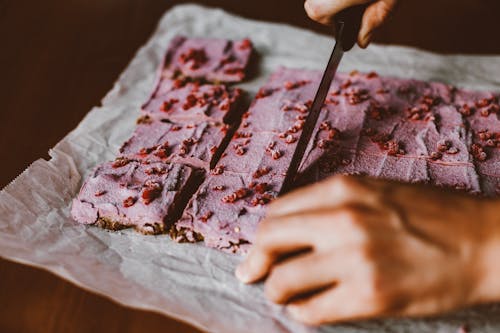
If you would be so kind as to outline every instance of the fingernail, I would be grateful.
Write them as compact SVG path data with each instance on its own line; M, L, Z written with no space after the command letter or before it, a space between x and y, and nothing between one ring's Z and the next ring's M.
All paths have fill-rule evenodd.
M369 32L361 36L359 45L360 45L361 48L366 48L369 44L371 40L372 36L372 32L370 30Z
M250 282L251 280L251 278L246 268L245 263L242 263L237 267L235 271L235 275L241 282L245 283L245 284Z

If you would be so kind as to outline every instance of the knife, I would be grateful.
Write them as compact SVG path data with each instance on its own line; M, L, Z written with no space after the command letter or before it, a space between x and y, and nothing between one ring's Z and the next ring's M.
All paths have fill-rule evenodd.
M344 53L350 50L356 42L361 24L361 20L367 5L358 5L346 9L336 15L334 21L336 32L336 41L327 66L324 72L318 89L305 122L288 170L285 177L284 184L280 194L285 194L291 189L294 182L303 157L307 148L326 98L340 62Z

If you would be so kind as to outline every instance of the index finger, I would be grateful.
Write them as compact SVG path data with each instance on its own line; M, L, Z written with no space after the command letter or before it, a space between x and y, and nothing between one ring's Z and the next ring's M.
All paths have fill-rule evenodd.
M375 191L373 190L374 186L367 186L367 182L352 176L344 176L338 175L313 185L308 186L294 191L276 200L268 207L266 216L270 218L280 216L294 214L300 212L304 212L313 211L324 208L332 208L349 204L361 204L371 206L375 204L378 199Z

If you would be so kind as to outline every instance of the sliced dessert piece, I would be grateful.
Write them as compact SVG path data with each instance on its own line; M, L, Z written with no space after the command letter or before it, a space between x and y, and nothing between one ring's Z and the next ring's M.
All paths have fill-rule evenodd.
M97 167L83 185L78 196L73 201L71 212L74 219L80 223L90 225L97 225L106 229L117 230L125 228L134 228L138 231L145 234L158 234L167 231L170 225L177 219L193 193L202 180L202 171L179 164L154 163L144 164L124 158L119 158L114 161L105 163Z
M201 168L208 169L216 163L226 146L233 131L229 125L210 121L204 121L196 123L174 123L167 120L161 120L141 118L140 124L138 124L132 137L121 146L120 151L121 155L130 159L137 159L143 161L177 162Z
M188 83L175 89L167 91L154 97L143 106L143 114L155 119L168 119L172 121L179 122L200 121L207 120L230 123L238 120L241 115L239 113L242 96L242 91L237 88L232 89L221 85L191 83Z
M203 240L205 245L231 252L245 252L253 240L258 223L264 216L265 210L264 205L276 197L277 192L272 189L273 185L248 179L248 175L226 172L221 175L210 175L192 198L182 217L171 230L171 235L174 240L181 242L194 242Z
M192 78L215 82L240 82L246 77L249 64L253 51L253 47L252 42L248 39L234 41L223 39L197 38L190 38L182 36L178 36L173 38L166 54L162 72L162 78L173 78L179 75Z
M460 115L451 104L453 89L445 84L388 78L381 78L376 73L362 74L356 72L347 77L342 78L338 89L330 94L330 103L326 103L324 113L325 121L320 126L317 136L325 136L323 129L335 128L334 137L340 139L332 143L340 149L330 153L314 145L303 161L301 172L305 173L315 162L320 160L321 168L326 168L326 172L321 170L314 170L308 173L321 178L333 173L363 174L375 177L410 182L432 182L438 185L457 187L476 193L480 191L476 174L467 149L467 132L464 128ZM330 160L333 165L329 169L327 166ZM349 126L342 124L347 121ZM453 164L453 168L446 167Z

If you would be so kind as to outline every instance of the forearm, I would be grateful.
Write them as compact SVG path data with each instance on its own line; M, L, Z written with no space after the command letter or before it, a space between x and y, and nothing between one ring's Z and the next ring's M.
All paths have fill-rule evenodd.
M478 214L478 217L482 216L483 221L472 221L470 222L484 223L484 241L480 246L478 262L478 276L480 277L477 288L477 302L495 302L500 301L500 199L485 201L483 214Z

